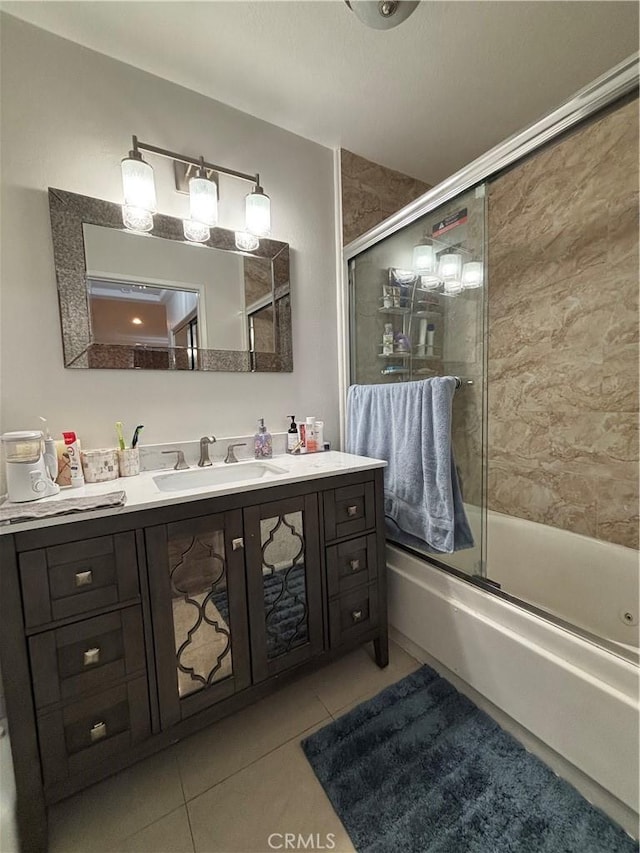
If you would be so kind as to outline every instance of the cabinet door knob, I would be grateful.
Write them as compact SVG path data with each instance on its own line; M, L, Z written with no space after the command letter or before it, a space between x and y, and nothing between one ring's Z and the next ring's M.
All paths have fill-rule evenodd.
M347 514L349 517L353 517L357 515L358 513L358 508L356 505L352 505L347 507Z
M359 622L362 618L363 614L362 610L354 610L351 615L354 622Z
M75 575L75 586L78 587L89 585L91 585L93 581L92 572L90 569L85 571L77 572Z
M93 647L84 651L83 656L83 666L89 666L94 665L98 663L100 659L100 651L101 651L99 647Z
M243 538L236 538L232 540L232 548L234 551L239 550L244 548L244 542Z
M106 737L107 731L107 725L101 721L96 723L91 727L90 732L90 736L91 742L95 742L100 740Z
M355 572L359 570L360 568L360 560L358 559L351 559L349 563L351 570Z

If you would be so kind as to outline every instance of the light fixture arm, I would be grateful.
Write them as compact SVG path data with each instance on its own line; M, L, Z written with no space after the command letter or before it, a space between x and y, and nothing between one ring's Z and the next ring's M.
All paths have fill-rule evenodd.
M202 156L199 158L192 158L163 148L139 141L136 135L132 135L132 153L134 157L140 149L174 161L182 162L182 163L195 166L200 169L204 169L232 176L237 178L259 186L259 174L253 175L241 172L210 163L204 160Z

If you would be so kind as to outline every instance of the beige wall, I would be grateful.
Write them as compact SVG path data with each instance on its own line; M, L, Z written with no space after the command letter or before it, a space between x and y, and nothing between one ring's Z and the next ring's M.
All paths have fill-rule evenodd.
M638 103L634 100L525 162L491 184L489 196L489 505L492 509L631 547L638 547Z
M48 418L52 432L77 429L85 447L111 445L114 421L145 424L145 441L151 443L195 438L212 432L220 437L254 432L257 417L264 417L271 431L286 430L288 412L311 413L325 420L328 439L335 443L338 437L337 333L336 329L333 158L331 150L193 92L3 15L1 36L2 172L1 360L2 370L1 430L36 428L39 414ZM259 172L272 201L273 237L291 245L291 264L294 370L293 374L256 374L64 369L47 197L49 186L121 203L120 161L129 149L133 132L146 141L188 154L200 154L240 171ZM174 191L171 163L153 158L160 211L177 216L186 216L188 200ZM220 220L231 227L241 226L246 183L221 178Z
M430 188L428 184L370 161L345 149L340 149L343 232L343 245L347 244L421 195Z

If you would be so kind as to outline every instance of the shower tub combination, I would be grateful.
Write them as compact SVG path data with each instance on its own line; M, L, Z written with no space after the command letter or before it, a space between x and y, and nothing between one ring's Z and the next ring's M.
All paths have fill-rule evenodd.
M409 642L408 651L425 650L497 707L625 805L619 810L615 802L595 802L631 831L636 830L639 792L638 668L629 658L637 654L638 625L630 625L623 617L638 600L638 557L633 550L490 512L487 538L493 578L503 580L524 597L527 589L540 596L536 582L549 573L563 582L557 586L563 599L536 603L568 618L567 602L572 608L571 619L586 632L606 638L606 646L564 628L501 597L493 595L394 546L388 545L389 623ZM604 559L614 581L607 588L600 578Z
M537 123L493 149L345 248L341 319L343 405L349 384L409 381L432 375L461 375L467 379L454 406L452 436L477 547L449 555L419 554L388 542L389 621L400 644L427 662L446 667L474 697L544 759L631 833L638 833L639 789L639 574L638 551L517 517L487 510L489 355L490 329L485 295L492 286L451 290L436 260L462 254L457 264L483 265L491 236L486 232L486 187L491 178L600 111L637 92L638 59L632 56ZM402 353L379 346L383 324L392 324L395 333L419 345ZM399 281L414 283L390 306L384 288ZM428 321L435 337L431 354L425 351L421 334ZM515 359L518 341L508 350Z

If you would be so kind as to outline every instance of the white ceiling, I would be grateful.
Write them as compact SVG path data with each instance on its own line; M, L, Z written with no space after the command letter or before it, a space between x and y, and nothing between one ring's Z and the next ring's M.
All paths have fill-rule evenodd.
M466 2L423 0L413 16L392 31L367 29L340 0L216 0L212 2L118 2L4 2L3 10L71 40L199 92L330 147L341 146L383 164L435 184L512 133L549 111L584 85L638 49L638 3L632 2L485 0Z

